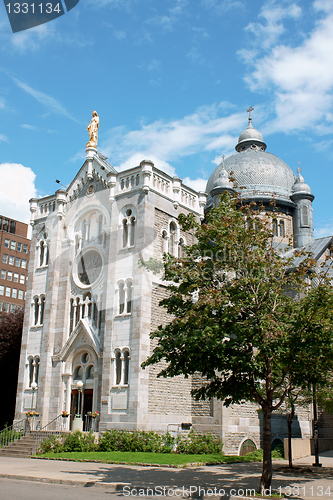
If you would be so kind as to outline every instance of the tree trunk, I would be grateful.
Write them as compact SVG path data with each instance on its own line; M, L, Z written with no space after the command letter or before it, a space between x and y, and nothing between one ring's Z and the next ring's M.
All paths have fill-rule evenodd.
M271 406L266 404L263 408L263 464L262 475L260 481L260 494L265 494L270 496L270 490L272 478L272 468L271 445L271 415L272 411Z
M292 459L292 440L291 442L292 437L291 428L292 422L294 415L295 412L293 406L287 418L288 434L288 454L289 468L293 468Z

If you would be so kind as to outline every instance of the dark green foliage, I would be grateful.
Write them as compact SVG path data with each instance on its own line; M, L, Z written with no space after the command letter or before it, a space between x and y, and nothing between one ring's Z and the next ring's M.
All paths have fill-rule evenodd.
M205 434L198 434L191 430L187 438L181 437L177 439L177 452L185 454L210 454L221 453L222 449L222 442L220 438L214 437L211 433Z
M222 444L221 440L212 436L212 434L197 434L191 430L188 437L180 436L176 439L168 433L161 435L151 431L133 431L111 430L105 432L100 436L98 446L94 441L94 437L93 433L83 434L79 431L72 433L59 436L51 436L40 444L40 453L82 452L102 451L109 452L115 451L130 452L140 452L169 453L173 451L183 454L220 454L222 449Z
M95 438L92 432L88 434L84 434L79 431L73 433L56 436L51 435L48 439L44 440L40 445L39 451L44 454L45 453L53 452L56 453L77 451L80 452L89 452L97 450L97 446L95 443Z
M0 432L5 426L6 422L10 424L12 423L14 416L16 396L17 383L21 343L23 320L23 311L13 313L6 313L0 314L0 377L2 384L2 407L0 415Z

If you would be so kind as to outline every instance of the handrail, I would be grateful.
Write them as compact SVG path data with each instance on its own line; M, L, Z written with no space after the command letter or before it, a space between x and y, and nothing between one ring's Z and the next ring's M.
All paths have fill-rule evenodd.
M65 417L61 414L60 414L39 430L35 432L35 444L33 452L36 454L39 448L40 444L51 436L59 436L65 433L68 429L64 427L64 423L70 416L69 414Z
M19 439L27 434L31 432L29 422L27 418L21 420L8 427L6 427L0 431L0 449Z

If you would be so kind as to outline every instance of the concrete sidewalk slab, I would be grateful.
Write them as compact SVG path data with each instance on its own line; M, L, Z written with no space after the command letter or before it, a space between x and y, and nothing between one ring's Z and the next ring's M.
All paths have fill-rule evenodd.
M262 467L262 463L249 463L227 464L184 469L175 469L156 467L147 467L80 462L54 461L35 459L4 457L0 457L0 477L63 484L101 487L106 488L111 492L118 492L126 496L139 496L139 491L152 495L169 497L174 496L198 498L228 498L235 495L246 496L246 490L257 490ZM321 498L328 499L333 495L333 452L325 452L319 457L324 467L316 468L311 467L315 457L307 457L293 462L298 468L294 470L286 469L287 461L275 461L272 485L272 491L287 492L291 498L301 498L307 500L312 500Z

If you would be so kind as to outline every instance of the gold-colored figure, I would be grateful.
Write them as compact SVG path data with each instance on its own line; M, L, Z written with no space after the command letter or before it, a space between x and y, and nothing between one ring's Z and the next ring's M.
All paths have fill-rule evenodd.
M99 119L98 115L96 111L93 111L92 116L93 114L93 116L87 128L89 135L89 141L86 145L87 148L91 147L96 148L97 148L97 143L99 124Z

